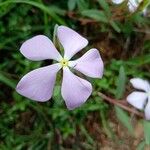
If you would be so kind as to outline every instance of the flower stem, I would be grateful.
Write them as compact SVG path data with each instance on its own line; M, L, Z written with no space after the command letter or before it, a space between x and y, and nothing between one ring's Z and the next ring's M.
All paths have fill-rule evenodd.
M134 109L130 108L127 106L126 107L127 102L126 104L125 101L122 102L118 100L114 99L111 98L107 96L100 92L96 93L105 100L112 104L116 105L127 111L136 115L140 117L144 118L144 117L143 113L141 113Z

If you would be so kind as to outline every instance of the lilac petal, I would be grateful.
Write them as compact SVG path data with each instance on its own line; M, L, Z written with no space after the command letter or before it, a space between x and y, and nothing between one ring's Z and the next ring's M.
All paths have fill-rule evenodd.
M127 102L136 108L141 110L145 107L144 106L146 103L147 98L147 94L143 92L134 92L130 94L127 98Z
M146 92L150 91L150 85L148 81L138 78L134 78L130 80L130 81L134 88L146 91Z
M88 99L92 92L92 87L91 83L75 75L70 71L68 67L64 67L63 70L63 75L62 88L61 90L62 96L64 99L68 109L71 110L75 108L80 106L81 105Z
M57 30L57 35L59 39L59 40L63 47L65 51L64 56L64 58L69 60L70 58L86 46L87 46L88 42L87 39L86 39L80 35L76 32L69 28L64 26L59 26Z
M32 71L27 74L21 79L16 88L17 92L22 95L28 98L36 101L40 101L43 102L49 100L51 98L55 82L57 72L58 72L61 67L59 64L55 64L48 66L39 68Z
M148 97L148 102L145 108L145 118L148 120L150 120L150 94Z
M104 65L98 50L96 49L92 49L87 52L80 58L74 61L70 61L69 64L69 66L79 71L88 76L95 78L101 78L103 74L103 71Z
M138 2L135 0L129 0L128 3L128 5L130 12L134 12L137 8L138 6Z
M49 38L43 35L40 35L36 36L28 40L23 43L20 49L21 53L27 58L31 60L38 61L38 60L53 59L58 61L62 58L61 56Z
M143 0L129 0L128 3L129 11L133 13L134 12L136 11L142 1ZM143 11L143 14L146 15L147 10L146 7Z

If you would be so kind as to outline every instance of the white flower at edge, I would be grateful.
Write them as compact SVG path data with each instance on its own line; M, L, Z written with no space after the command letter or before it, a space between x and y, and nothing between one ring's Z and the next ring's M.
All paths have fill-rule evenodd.
M148 120L150 120L150 83L148 81L138 78L134 78L130 80L130 81L134 88L138 89L139 90L143 90L141 91L136 91L132 92L129 96L128 94L127 101L127 102L136 108L140 110L143 110L144 109L145 114L145 118Z
M136 11L136 10L141 2L143 1L141 0L128 0L128 3L127 4L130 12L132 12ZM120 4L126 0L112 0L112 2L116 4ZM143 11L144 15L146 13L146 9L144 9Z
M124 0L112 0L113 3L118 4L122 3Z

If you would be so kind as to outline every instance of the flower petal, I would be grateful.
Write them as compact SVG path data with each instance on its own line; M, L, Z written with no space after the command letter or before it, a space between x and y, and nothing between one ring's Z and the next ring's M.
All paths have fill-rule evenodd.
M64 58L69 60L70 58L86 46L87 46L88 42L87 39L86 39L73 30L67 27L63 26L59 26L57 30L57 35L58 37L60 42L64 48L65 52L64 54Z
M53 44L51 40L47 37L43 35L38 35L28 40L23 43L20 49L21 53L27 58L31 60L37 61L40 60L51 59L58 60L58 61L62 58L61 56Z
M134 88L146 91L147 92L149 92L150 90L150 85L148 81L138 78L134 78L130 80L130 81Z
M136 108L142 110L143 109L145 104L146 104L147 96L147 94L143 92L132 92L127 98L127 102Z
M137 4L136 6L132 5L129 1L128 3L128 7L130 12L134 12L137 8Z
M72 67L77 70L88 76L95 78L101 78L103 74L103 71L104 65L98 50L93 48L94 49L91 49L87 52L80 58L74 61L70 61L69 64L70 67Z
M81 105L88 99L92 92L92 87L91 83L75 75L70 71L68 67L64 67L63 70L63 75L62 88L61 90L62 96L64 99L68 109L72 110L73 109L80 106Z
M129 11L131 12L135 12L136 10L139 6L142 1L143 0L129 0L128 3ZM146 7L143 11L143 14L146 15L147 11Z
M148 102L146 106L144 112L145 110L145 118L148 120L150 120L150 94L148 97Z
M124 0L112 0L113 3L118 4L122 3Z
M62 67L58 64L54 64L49 66L39 68L32 71L27 74L21 79L16 88L17 92L22 95L30 99L37 101L46 101L50 99L52 95L53 89L55 83L56 75L59 70Z
M129 0L128 3L128 5L130 12L134 12L135 11L142 0Z

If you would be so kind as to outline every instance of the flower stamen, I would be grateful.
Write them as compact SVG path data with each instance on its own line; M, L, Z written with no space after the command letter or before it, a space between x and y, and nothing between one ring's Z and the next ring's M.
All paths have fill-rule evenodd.
M64 59L63 58L60 62L60 63L62 66L63 67L67 67L68 65L68 60Z

